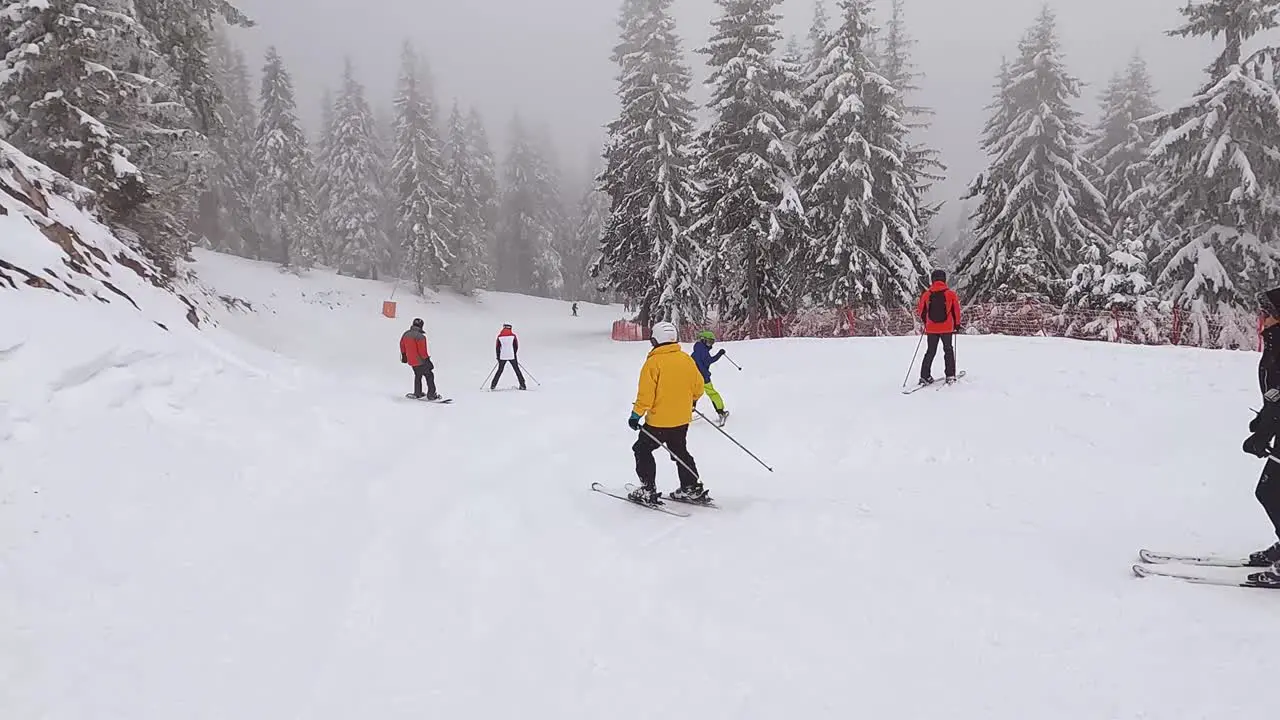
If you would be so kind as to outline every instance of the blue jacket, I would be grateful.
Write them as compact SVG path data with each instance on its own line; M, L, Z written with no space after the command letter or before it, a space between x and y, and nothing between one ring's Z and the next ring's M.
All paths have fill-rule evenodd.
M716 355L712 356L709 348L705 343L698 341L694 345L691 355L702 375L705 383L711 383L711 365L718 360L725 354L725 350L721 349Z

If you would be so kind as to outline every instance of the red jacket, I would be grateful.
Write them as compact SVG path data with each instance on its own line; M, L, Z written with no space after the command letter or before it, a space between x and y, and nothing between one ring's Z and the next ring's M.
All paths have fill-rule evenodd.
M428 348L425 335L422 331L416 328L412 328L403 334L400 343L402 361L415 367L423 364L429 359Z
M936 281L930 287L920 298L917 308L917 314L924 322L926 334L947 334L954 333L961 324L961 307L957 294L942 281ZM941 321L934 320L930 316L931 299L934 293L943 293L938 299L938 310L945 310L945 319Z

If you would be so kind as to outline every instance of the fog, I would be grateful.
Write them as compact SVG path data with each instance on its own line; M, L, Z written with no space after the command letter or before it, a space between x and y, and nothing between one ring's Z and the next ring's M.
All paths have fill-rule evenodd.
M402 40L410 37L432 65L438 101L478 106L499 144L514 111L548 126L566 172L580 173L598 153L604 126L616 111L614 67L609 58L616 36L618 0L287 0L236 0L260 25L235 34L256 69L266 46L276 44L294 75L304 118L313 128L325 87L335 88L340 79L344 54L351 56L376 105L387 106L394 86ZM958 198L969 179L985 165L978 141L1002 56L1015 54L1018 40L1043 5L1037 0L907 0L907 24L916 41L915 58L923 77L917 101L937 111L926 140L939 149L949 168L947 181L937 189L937 198L949 201L945 231L959 208ZM1165 105L1181 100L1194 90L1213 51L1210 42L1169 37L1163 32L1178 25L1184 0L1061 0L1049 3L1057 9L1066 58L1071 71L1086 84L1078 109L1091 119L1096 113L1096 97L1112 75L1138 50L1147 58ZM675 0L673 7L688 61L694 69L698 101L704 99L705 68L692 50L704 42L719 7L711 0ZM784 32L804 39L812 14L812 0L783 0ZM836 13L835 0L826 0L830 14Z

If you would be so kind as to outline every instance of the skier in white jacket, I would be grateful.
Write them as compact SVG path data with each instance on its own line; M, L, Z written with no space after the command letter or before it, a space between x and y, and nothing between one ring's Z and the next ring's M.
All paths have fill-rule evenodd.
M495 342L495 353L498 367L490 386L490 390L495 390L507 364L511 365L516 375L520 390L527 390L526 383L518 361L518 352L519 346L518 339L510 324L504 324Z

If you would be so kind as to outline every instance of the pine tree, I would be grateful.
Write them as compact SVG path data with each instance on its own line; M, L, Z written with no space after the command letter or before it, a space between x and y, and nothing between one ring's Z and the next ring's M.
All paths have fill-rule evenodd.
M221 24L250 28L255 24L229 0L131 0L134 14L139 24L154 41L153 48L172 71L170 83L178 100L184 105L189 122L185 139L187 150L179 163L168 156L159 156L168 166L166 174L170 179L165 183L159 198L166 206L161 216L153 221L173 225L183 236L183 255L195 237L188 236L187 225L194 225L198 219L200 198L209 192L216 161L216 146L229 131L220 111L224 103L222 88L217 81L212 55L215 51L215 29Z
M1144 311L1157 303L1147 268L1149 255L1142 234L1156 222L1153 187L1157 181L1149 154L1152 139L1149 124L1142 121L1158 112L1153 85L1145 61L1136 54L1124 72L1115 75L1102 95L1102 116L1087 150L1087 157L1099 169L1098 187L1106 199L1111 222L1110 233L1116 247L1105 257L1097 250L1097 260L1087 260L1076 274L1069 300L1079 306L1122 311Z
M224 130L222 134L211 139L215 157L211 169L210 186L201 199L199 231L218 250L255 258L261 257L261 241L256 232L251 207L251 199L256 175L253 158L257 120L257 110L252 99L251 81L245 55L232 44L225 32L217 32L211 61L221 98L218 108L219 122Z
M395 105L395 153L393 165L398 211L397 229L401 246L406 254L406 264L420 294L428 287L435 289L453 279L455 255L452 249L449 228L451 208L444 195L445 179L430 90L420 77L420 62L411 44L406 42L402 52L402 65Z
M543 123L538 129L533 141L537 156L541 162L541 169L537 176L542 180L538 183L539 205L543 209L545 221L552 234L551 251L544 266L539 269L541 279L538 284L544 288L543 293L550 297L562 298L565 288L565 259L573 253L574 229L564 195L565 182L549 128Z
M187 223L193 212L195 194L184 188L199 154L191 116L173 88L178 78L155 49L153 39L136 19L127 0L50 0L43 2L0 0L0 97L6 98L0 110L0 134L18 149L95 192L100 214L156 265L165 281L173 278L188 248Z
M577 268L576 277L578 281L576 292L568 299L595 301L601 299L601 295L590 280L592 270L601 260L600 240L604 235L608 222L610 202L609 196L597 188L594 183L585 189L578 203L576 228Z
M914 180L905 169L907 127L902 123L898 92L876 70L868 53L871 32L867 0L841 0L840 25L830 33L805 93L806 117L800 151L801 178L810 229L808 261L803 263L813 298L825 304L864 307L905 306L911 302L929 262L918 240L920 234Z
M505 164L505 179L500 224L497 286L499 290L554 297L563 284L559 271L559 260L555 252L556 231L551 214L546 206L546 188L550 183L547 177L548 168L520 119L515 117L511 128L512 147Z
M475 164L477 189L481 208L480 213L483 221L486 252L485 272L483 288L495 288L499 254L498 239L500 197L495 158L482 117L473 107L468 114L466 125L469 153Z
M1110 252L1105 201L1088 176L1093 171L1079 151L1086 134L1070 101L1079 96L1079 82L1067 73L1061 56L1054 13L1047 6L1019 45L1019 58L1008 69L983 146L991 157L990 168L971 186L971 195L982 195L977 221L978 244L962 261L959 274L970 301L1009 301L1024 298L1061 302L1065 298L1069 274L1092 254L1088 246L1095 245L1099 253Z
M156 40L156 47L176 74L176 88L194 118L194 129L203 136L216 137L223 133L223 124L218 110L222 102L221 89L215 78L211 55L214 50L215 30L219 22L238 27L253 27L255 23L229 0L132 0L138 21Z
M318 258L321 263L331 267L336 265L337 250L331 212L332 206L326 169L332 166L336 103L331 90L327 89L323 93L321 105L321 121L313 152L317 173L312 182L317 205L320 210L319 219L320 240L317 246Z
M484 208L480 180L481 172L466 122L455 100L448 122L449 131L445 155L445 179L451 211L449 215L451 246L454 261L451 267L451 282L458 292L469 295L479 288L486 287L491 280L487 260L487 232L483 216Z
M333 234L334 254L333 260L340 273L357 277L378 279L379 256L389 244L383 231L381 180L373 114L365 98L364 87L356 80L351 62L346 60L343 86L336 102L330 152L325 169L324 194L329 203L329 224Z
M688 146L693 126L693 104L687 97L691 84L690 70L683 63L668 0L647 0L630 5L620 22L624 32L615 56L620 68L618 95L622 106L619 115L611 124L599 189L610 198L609 224L605 227L598 261L593 264L592 276L603 277L603 284L638 310L640 323L659 319L677 322L702 321L705 312L697 275L700 252L690 231L691 163Z
M789 123L802 112L799 102L786 91L798 83L772 55L780 36L776 28L779 17L774 11L779 0L716 0L723 12L713 23L715 33L703 52L712 70L710 79L712 124L700 139L704 152L698 172L699 186L693 230L708 250L710 299L726 319L745 320L755 328L760 320L789 312L796 302L792 264L796 256L804 213L796 187L793 149L787 139Z
M1223 38L1224 48L1207 70L1208 78L1196 95L1179 106L1156 116L1154 125L1157 138L1151 158L1159 167L1165 189L1158 201L1169 210L1169 224L1178 229L1172 243L1156 262L1163 268L1157 282L1163 296L1195 314L1217 313L1245 305L1245 298L1276 285L1280 271L1280 202L1280 98L1272 81L1280 55L1276 48L1264 48L1246 56L1242 46L1257 34L1280 26L1280 0L1209 0L1181 9L1187 23L1168 34L1180 36Z
M309 143L298 119L293 82L274 46L267 51L260 96L261 114L256 133L253 157L256 174L252 203L259 233L264 242L264 250L270 249L274 258L286 266L310 267L316 261L318 236L318 213L311 183L315 171Z
M930 108L912 104L909 99L920 90L916 83L922 76L911 58L912 50L917 43L909 34L906 27L905 0L892 0L891 15L886 28L880 73L896 91L894 108L900 115L912 135L926 130L931 126L930 119L934 113ZM941 202L930 203L926 199L936 183L943 179L947 168L941 161L937 150L909 137L907 149L902 158L904 171L912 181L914 202L921 235L927 235L929 222L941 211ZM927 252L932 250L929 243L922 238L921 244Z
M829 31L830 19L827 9L826 0L815 0L813 8L813 14L810 28L808 32L809 64L814 67L821 60L823 52L827 45Z

